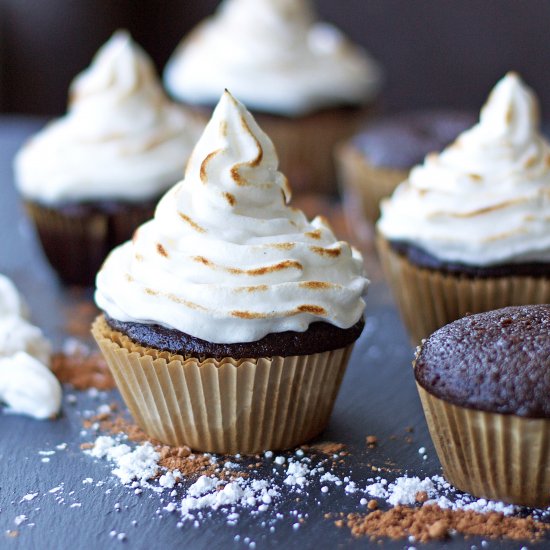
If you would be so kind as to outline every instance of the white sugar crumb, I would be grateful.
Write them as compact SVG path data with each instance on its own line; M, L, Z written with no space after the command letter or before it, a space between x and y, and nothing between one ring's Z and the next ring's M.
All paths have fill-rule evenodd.
M89 477L87 478L86 478L82 480L82 484L89 484L93 483L93 478Z
M70 508L79 508L81 507L81 503L75 502L77 503L72 503L70 506Z
M92 449L87 452L92 456L98 458L105 458L116 466L111 472L118 477L123 484L129 484L135 479L145 481L152 478L158 474L159 470L158 461L160 456L151 443L147 442L137 446L133 449L128 445L124 443L118 443L112 436L100 436L96 440Z
M32 501L33 500L37 497L39 493L37 492L35 493L31 493L27 494L22 497L20 502L28 501Z
M281 456L277 456L274 460L274 462L278 465L282 465L284 464L286 460L285 457Z
M16 516L14 520L15 525L18 526L22 524L24 522L28 520L27 516L23 514Z
M310 472L309 467L305 464L300 462L289 462L286 472L286 477L284 481L285 484L293 486L296 485L303 486L307 484L307 477Z
M388 488L389 496L387 500L391 505L396 506L400 504L405 505L411 505L415 503L417 493L422 492L426 492L430 498L434 494L435 488L433 483L429 477L422 480L418 477L399 477L394 483L389 485Z
M176 485L177 481L181 479L182 475L179 470L169 471L159 477L159 483L160 487L173 489L172 488Z

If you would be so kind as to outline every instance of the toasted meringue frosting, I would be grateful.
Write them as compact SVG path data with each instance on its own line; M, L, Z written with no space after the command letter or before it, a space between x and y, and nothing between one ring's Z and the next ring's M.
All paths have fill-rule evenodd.
M214 105L226 87L251 109L288 116L298 116L326 107L345 105L361 105L373 99L381 84L381 72L376 62L362 49L351 43L334 26L316 21L310 0L224 0L214 15L204 21L182 41L167 64L164 74L165 86L175 98L194 104Z
M48 368L50 362L51 346L38 327L31 324L23 317L26 313L23 301L12 282L6 276L0 275L0 401L6 404L11 412L25 414L41 419L53 416L60 410L62 392L60 384Z
M382 215L376 227L387 239L411 242L439 259L471 265L482 266L509 263L550 262L550 145L540 133L540 121L537 98L516 73L508 73L494 88L481 112L479 123L459 136L455 142L439 154L428 154L423 164L414 168L406 181L397 188L392 197L382 203Z
M118 31L97 53L90 67L74 79L70 91L70 102L67 114L48 125L25 144L16 157L15 168L17 185L24 196L45 203L117 199L134 201L159 195L181 178L189 154L201 131L201 126L194 118L166 98L158 79L152 62L141 48L134 43L126 32Z
M121 321L159 324L214 343L236 343L256 341L270 333L289 331L305 331L312 322L325 321L342 328L349 328L361 318L365 305L363 297L369 281L364 277L362 256L347 243L336 239L325 219L319 217L310 222L301 211L288 206L290 191L285 176L278 171L278 161L273 144L242 104L225 91L191 156L184 179L167 192L158 205L154 219L139 227L132 240L111 251L97 277L96 304L111 317Z

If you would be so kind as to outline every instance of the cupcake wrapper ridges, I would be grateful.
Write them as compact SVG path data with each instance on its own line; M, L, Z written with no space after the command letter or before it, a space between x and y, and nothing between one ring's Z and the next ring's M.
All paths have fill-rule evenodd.
M92 332L113 374L123 398L135 420L151 437L171 445L187 445L198 451L221 453L255 453L270 449L285 449L301 444L319 434L326 427L353 346L313 355L248 359L224 358L220 360L186 357L139 346L122 333L112 330L101 315L94 323Z

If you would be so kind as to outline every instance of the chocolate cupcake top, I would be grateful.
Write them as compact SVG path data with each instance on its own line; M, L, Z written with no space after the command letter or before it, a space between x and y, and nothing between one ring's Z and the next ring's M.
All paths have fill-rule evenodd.
M331 24L316 22L311 0L224 0L215 14L203 22L179 45L166 66L164 80L167 89L176 98L193 104L214 105L226 87L251 109L286 116L299 116L326 107L352 105L361 105L373 99L380 85L380 71L377 65L364 50L352 44Z
M405 112L385 117L369 123L365 129L352 138L351 142L354 148L367 157L369 163L375 166L407 171L415 165L421 163L427 154L436 151L440 151L452 142L462 132L473 125L477 121L472 113L449 109L434 109L421 111Z
M119 31L98 51L90 67L76 77L71 86L69 107L66 115L50 124L27 142L19 152L15 161L16 182L23 195L40 203L51 204L107 200L139 201L146 198L156 197L180 179L193 145L200 134L201 126L190 114L168 100L162 89L151 60L126 32Z
M479 123L459 136L455 142L439 154L428 155L423 164L412 169L409 178L398 187L391 198L382 202L382 214L377 226L381 234L390 241L404 241L418 246L438 259L461 264L482 266L512 263L550 262L550 146L540 132L537 98L516 73L508 73L495 87L482 110Z
M468 316L447 325L433 333L420 347L415 364L416 381L429 393L458 406L490 412L538 418L550 418L550 305L532 305L506 308Z
M278 161L273 144L242 104L225 91L190 159L184 180L168 191L158 204L154 219L138 228L133 239L111 252L97 277L96 302L110 317L119 321L156 324L211 342L227 344L258 341L268 334L289 331L303 332L314 322L323 321L344 329L354 326L362 316L365 305L363 297L369 281L364 277L362 256L347 243L337 240L325 219L320 216L309 222L302 211L289 207L290 191L286 178L278 170Z

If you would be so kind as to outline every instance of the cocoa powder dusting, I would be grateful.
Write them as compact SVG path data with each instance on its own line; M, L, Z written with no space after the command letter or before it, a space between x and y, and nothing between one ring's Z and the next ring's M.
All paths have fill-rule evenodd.
M441 540L449 535L449 531L455 531L466 536L480 536L488 538L502 538L514 540L529 540L534 542L540 540L546 532L550 529L550 525L535 520L530 516L525 518L511 517L495 512L481 513L472 511L443 509L436 505L425 505L421 507L411 507L400 505L385 511L378 510L367 514L348 514L346 524L355 537L368 536L372 539L387 538L397 540L413 536L417 542L426 542L432 540Z
M344 443L340 443L329 441L325 441L307 445L302 445L302 449L306 451L317 452L322 453L328 455L334 455L340 453L345 447Z
M138 443L150 442L159 454L159 465L171 471L179 470L184 477L191 478L197 478L202 475L210 476L215 475L221 479L232 479L238 477L247 477L244 473L236 471L228 472L224 470L220 472L218 466L212 462L210 455L194 452L187 446L178 447L166 445L150 437L138 426L120 415L115 415L108 413L102 413L83 421L83 427L88 429L98 422L100 431L114 435L125 434L129 440ZM115 406L111 405L111 409L115 410Z
M77 390L86 390L91 388L95 388L99 390L110 390L116 387L115 382L109 369L101 354L97 353L87 354L75 353L71 354L55 353L52 359L52 371L60 382L70 384Z

